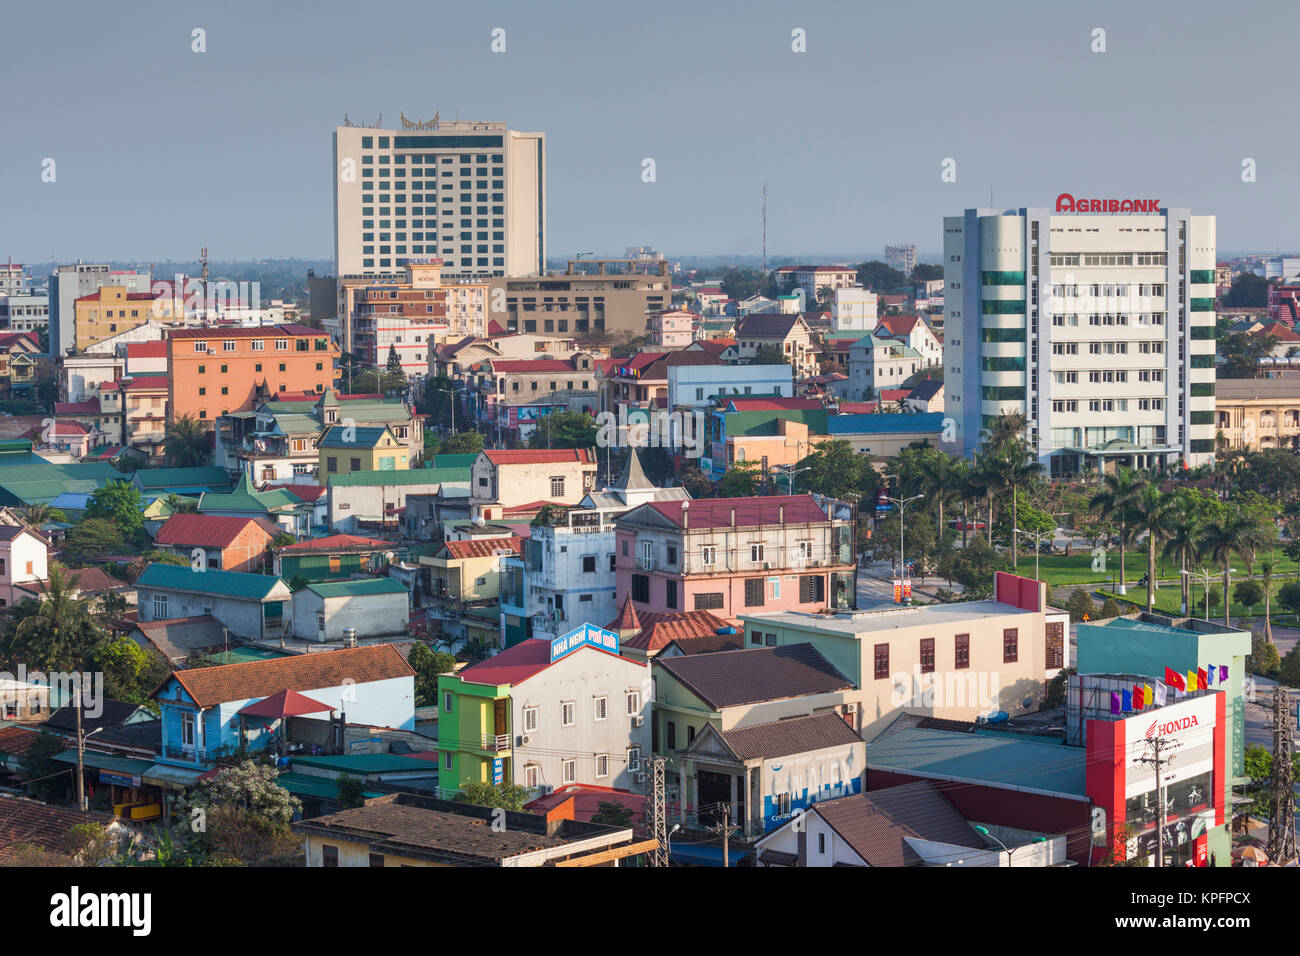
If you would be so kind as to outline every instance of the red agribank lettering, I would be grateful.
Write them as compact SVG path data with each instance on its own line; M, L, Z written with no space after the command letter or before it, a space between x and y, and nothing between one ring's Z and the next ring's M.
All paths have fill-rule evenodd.
M1154 722L1148 727L1144 736L1150 739L1153 735L1161 737L1184 730L1199 726L1198 718L1194 715L1161 724Z
M1057 197L1055 212L1097 213L1158 213L1160 210L1159 199L1075 199L1071 194L1063 193Z

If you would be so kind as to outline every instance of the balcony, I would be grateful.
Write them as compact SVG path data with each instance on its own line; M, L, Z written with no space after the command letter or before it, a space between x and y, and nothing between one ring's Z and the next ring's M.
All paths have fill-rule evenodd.
M652 571L656 569L656 559L651 555L642 554L637 561L637 567L641 570Z
M169 759L177 760L199 765L215 763L216 756L215 752L202 748L179 746L168 744L163 746L163 756Z
M510 735L490 735L484 734L481 738L482 744L480 749L487 751L496 752L511 750Z

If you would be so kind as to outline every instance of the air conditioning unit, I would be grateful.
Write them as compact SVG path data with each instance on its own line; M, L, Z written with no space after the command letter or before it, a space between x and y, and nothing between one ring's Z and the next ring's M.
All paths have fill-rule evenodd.
M214 348L210 348L206 351L208 355L214 355L216 354L216 350Z
M644 716L634 716L632 722L633 727L638 728L643 726L645 720Z
M635 776L636 783L641 784L645 784L647 776L645 772L638 772Z
M549 795L554 791L554 787L551 785L541 785L540 790L542 795Z

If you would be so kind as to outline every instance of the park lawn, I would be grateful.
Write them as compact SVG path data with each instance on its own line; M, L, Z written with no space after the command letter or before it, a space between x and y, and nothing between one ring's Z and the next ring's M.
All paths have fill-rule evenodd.
M1038 578L1053 587L1071 584L1104 584L1111 580L1112 575L1105 572L1096 572L1092 571L1093 557L1088 551L1082 551L1066 556L1062 554L1043 554L1039 556ZM1027 555L1021 554L1016 573L1029 578L1035 578L1035 559L1032 552ZM1126 556L1126 568L1129 561Z
M1105 571L1092 571L1093 558L1090 552L1085 550L1066 556L1062 554L1041 555L1039 559L1039 578L1054 588L1074 584L1106 585L1118 579L1120 563L1118 549L1112 549L1106 556ZM1133 584L1146 574L1146 551L1140 548L1124 550L1124 578L1131 595ZM1275 550L1271 556L1274 567L1274 581L1296 577L1298 565L1294 560ZM1157 558L1157 579L1176 579L1181 571L1177 561ZM1029 578L1035 578L1034 556L1031 552L1020 556L1016 573ZM1244 575L1244 563L1238 558L1230 566L1238 569L1238 573L1233 575L1234 582ZM1261 554L1254 562L1255 577L1258 578L1260 563L1269 555ZM1207 564L1204 570L1216 570Z
M1181 595L1180 588L1173 584L1165 584L1157 589L1154 596L1155 610L1160 613L1176 616L1180 615ZM1277 598L1280 587L1287 582L1295 579L1293 575L1286 575L1279 580L1276 576L1271 583L1272 598L1270 608L1270 615L1274 624L1294 624L1294 617L1281 606ZM1146 587L1139 588L1129 583L1127 596L1116 595L1110 587L1097 589L1102 596L1113 596L1119 601L1132 603L1137 610L1146 610ZM1233 600L1228 613L1233 618L1247 617L1262 618L1264 611L1264 602L1248 607ZM1189 616L1204 617L1204 585L1200 580L1193 584L1191 591L1192 606L1189 610ZM1209 620L1221 622L1223 617L1223 604L1213 605ZM1233 588L1235 594L1236 584L1245 576L1233 575ZM1221 576L1211 584L1218 584L1221 590L1222 581Z

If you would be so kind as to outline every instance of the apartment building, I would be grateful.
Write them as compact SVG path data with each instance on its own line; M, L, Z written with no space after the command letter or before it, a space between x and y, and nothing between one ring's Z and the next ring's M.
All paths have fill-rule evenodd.
M972 455L984 431L1001 412L1022 412L1029 421L1028 437L1038 459L1054 476L1076 474L1088 465L1110 470L1122 465L1145 467L1182 461L1193 467L1213 461L1215 394L1215 218L1147 199L1078 199L1062 193L1053 208L968 209L963 216L945 218L945 366L947 411L955 421L963 453Z
M832 335L847 335L851 333L866 334L878 325L878 304L876 292L854 287L843 287L835 290L831 313L832 321Z
M815 301L823 288L837 289L853 287L857 281L857 271L849 267L833 265L821 266L807 265L784 266L775 271L786 289L800 288L804 290L809 303Z
M517 132L498 122L440 121L435 119L398 130L346 125L335 128L333 138L336 275L398 274L412 257L441 257L451 272L480 276L536 275L544 271L546 256L546 164L544 132Z
M19 332L26 331L40 331L49 327L49 297L45 294L22 294L18 293L6 294L0 292L0 330Z
M618 595L630 595L636 610L662 613L709 609L733 621L748 609L805 609L810 611L828 607L848 607L853 601L853 554L851 521L830 515L809 494L751 498L724 498L677 502L655 502L636 507L616 520Z
M910 346L872 333L862 337L849 348L848 382L841 394L849 400L868 401L878 397L881 390L902 388L905 381L923 367L924 362L920 354Z
M667 260L609 259L570 260L566 272L506 280L506 316L494 316L504 324L506 331L515 333L570 334L604 333L623 338L635 337L645 334L647 314L665 310L671 306L672 280Z
M475 510L489 504L499 504L506 508L537 502L570 505L575 505L594 488L597 464L591 449L499 449L484 449L476 458L471 468L470 500Z
M590 353L577 352L567 358L509 359L490 358L477 368L480 406L484 419L496 421L499 428L517 432L520 441L528 439L544 416L552 411L597 412L600 400L596 362Z
M150 274L146 273L112 270L108 264L78 264L56 266L49 278L48 286L49 304L50 350L52 355L63 356L72 348L83 349L87 346L76 341L77 299L93 293L105 285L122 287L130 294L152 293Z
M1047 584L997 571L993 599L913 607L891 606L825 615L799 610L745 612L740 616L747 648L812 645L852 682L861 735L870 742L902 712L970 722L1000 711L1015 715L1038 709L1048 681L1069 665L1069 614L1047 606Z
M797 376L801 378L817 374L820 358L819 351L816 347L811 329L801 314L758 313L748 316L737 323L735 336L738 342L738 352L741 360L752 360L762 348L776 349L795 368Z
M106 339L145 324L151 319L163 321L184 318L175 314L175 300L168 291L132 292L127 285L105 284L93 292L76 299L74 303L75 324L74 329L74 344L78 350L84 350Z
M693 328L694 316L689 312L682 310L666 310L650 313L647 319L646 332L651 346L672 349L683 348L689 345L693 339Z
M159 376L140 376L136 377L123 377L114 382L101 384L99 395L100 413L104 417L106 435L108 427L120 427L120 432L113 432L112 437L120 436L121 443L142 452L149 458L156 461L164 458L166 425L169 420L171 378Z
M292 324L264 328L180 329L170 331L167 340L169 410L174 419L187 415L212 424L220 416L254 409L260 387L272 393L322 393L335 383L340 348L318 329Z

